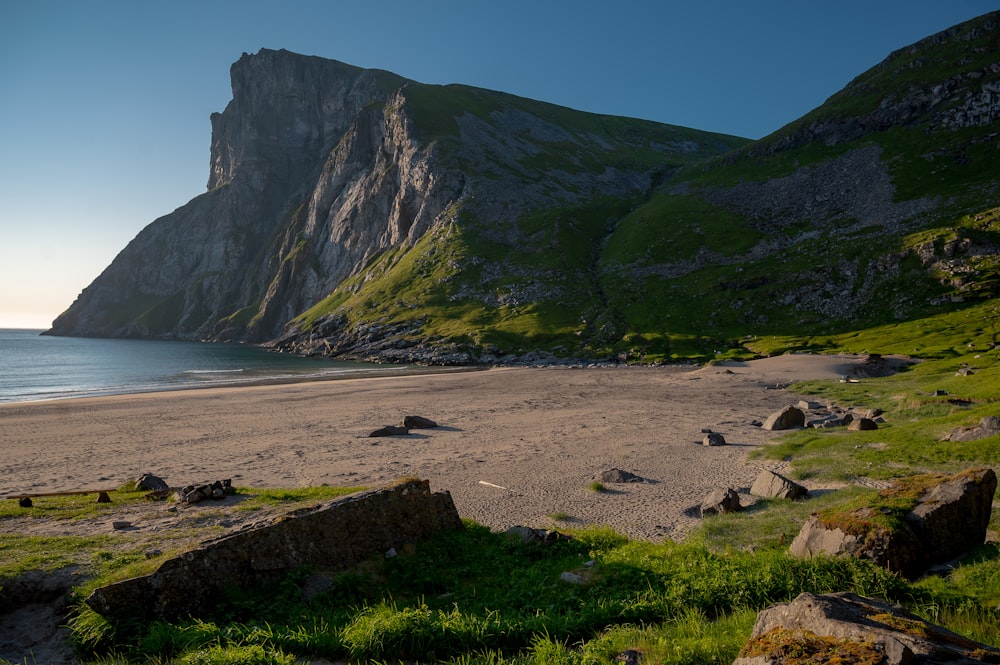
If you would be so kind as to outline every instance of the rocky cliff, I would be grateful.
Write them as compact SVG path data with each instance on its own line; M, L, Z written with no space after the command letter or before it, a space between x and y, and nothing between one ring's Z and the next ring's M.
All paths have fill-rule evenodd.
M214 117L209 191L146 228L54 324L51 334L255 341L290 352L406 362L507 362L560 356L650 361L709 357L758 335L835 333L941 313L1000 295L1000 12L965 23L895 52L804 117L758 142L632 119L594 115L469 86L429 86L381 72L275 50L244 56L232 67L233 101Z
M280 333L287 321L311 307L391 248L398 260L431 229L454 223L460 210L486 225L510 223L526 212L598 196L632 197L644 194L669 168L742 144L742 140L645 122L598 117L473 88L425 86L385 72L361 69L334 61L264 49L255 55L244 54L231 68L233 99L222 113L214 115L208 192L146 227L54 323L50 334L263 341Z

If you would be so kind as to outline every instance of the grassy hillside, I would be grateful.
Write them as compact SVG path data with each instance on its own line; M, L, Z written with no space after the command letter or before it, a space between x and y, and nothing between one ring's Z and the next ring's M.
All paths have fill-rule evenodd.
M652 362L754 355L754 340L772 336L821 338L964 311L996 296L1000 287L1000 150L993 120L1000 111L989 90L1000 84L998 17L994 13L896 52L806 116L755 144L632 120L593 115L464 86L409 86L407 96L414 123L425 140L442 141L446 157L462 164L469 177L503 184L490 209L503 204L503 189L573 190L571 174L627 166L655 167L666 180L643 197L589 197L577 190L571 203L537 205L501 221L473 203L456 210L450 225L403 255L393 251L377 260L367 274L347 283L297 322L306 326L331 314L397 331L409 345L449 345L476 360L540 350L556 355ZM491 160L470 156L463 146L462 116L507 127L517 117L535 119L515 135L532 147ZM652 147L700 145L699 149L665 156ZM719 157L709 153L726 147L734 149Z
M683 168L645 205L623 219L602 257L603 278L613 306L639 337L660 340L702 338L699 350L703 358L764 335L811 336L838 334L961 310L997 296L1000 240L996 203L1000 200L1000 153L990 111L975 111L981 88L997 84L998 20L994 14L899 51L857 79L815 111L761 141L701 166ZM886 192L896 206L921 201L920 211L890 222L877 213L865 220L818 199L832 195L807 177L858 151L874 151L890 180ZM778 179L802 189L785 210L753 200L755 184L762 197ZM860 198L870 195L851 173L836 174L843 189ZM719 206L720 192L738 187L746 200ZM680 349L664 341L656 352L678 358ZM778 251L766 251L767 241L781 246Z

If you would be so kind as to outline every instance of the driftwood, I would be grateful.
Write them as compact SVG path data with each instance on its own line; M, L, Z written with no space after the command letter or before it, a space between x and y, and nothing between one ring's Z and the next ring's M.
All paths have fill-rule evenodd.
M91 490L83 490L52 492L34 493L25 493L9 495L4 498L19 500L22 506L27 507L31 506L31 499L43 497L81 495L98 493L97 503L111 503L109 493L116 491L118 489L93 489Z

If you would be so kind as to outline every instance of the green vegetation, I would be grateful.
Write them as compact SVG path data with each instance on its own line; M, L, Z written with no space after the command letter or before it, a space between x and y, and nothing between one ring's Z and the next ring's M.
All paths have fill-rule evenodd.
M640 164L648 167L663 166L666 159L663 147L673 147L673 165L694 163L708 157L749 143L748 139L630 118L594 114L500 92L463 85L430 85L411 82L405 89L407 109L422 140L428 142L433 139L457 138L459 134L457 119L468 114L489 125L495 124L494 114L527 114L544 123L549 123L560 137L539 138L529 129L522 130L518 138L530 140L547 156L541 159L587 162L590 158L589 169L601 170L608 165ZM619 148L599 147L598 140Z
M715 554L703 545L632 543L608 531L582 531L573 540L545 547L512 540L469 523L463 532L442 533L394 559L379 557L351 572L331 575L331 589L305 602L301 594L306 575L293 575L274 588L228 600L198 619L168 624L104 626L95 630L93 618L74 622L76 633L88 650L130 662L259 662L235 660L240 654L262 653L281 662L289 656L376 661L407 659L506 662L612 662L624 648L639 648L662 654L665 662L684 662L693 657L709 659L695 662L731 662L751 628L755 608L792 597L803 589L819 592L845 589L903 600L915 592L894 576L859 561L800 561L777 552ZM559 573L569 570L590 571L589 582L582 586L561 582Z
M777 628L750 641L739 655L749 658L778 655L785 665L805 665L811 663L849 663L853 665L878 665L885 660L884 653L869 642L815 635L812 631Z
M94 494L38 497L31 508L22 508L13 500L0 501L0 590L4 579L11 579L32 570L56 571L77 566L106 580L110 570L120 568L126 563L149 560L148 571L163 561L163 555L146 558L144 551L150 544L125 532L109 535L79 536L57 535L27 535L45 525L53 527L47 531L60 531L58 525L88 522L105 525L125 512L152 505L144 496L149 493L126 486L110 494L112 503L96 503ZM320 486L310 488L254 490L240 487L237 491L235 512L252 513L268 508L299 506L338 497L362 489ZM155 549L174 549L186 546L206 535L205 516L217 513L212 502L184 517L179 517L174 527L157 537Z

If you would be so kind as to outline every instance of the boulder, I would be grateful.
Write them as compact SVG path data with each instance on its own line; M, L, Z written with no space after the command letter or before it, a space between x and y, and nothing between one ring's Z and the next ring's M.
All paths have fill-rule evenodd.
M406 427L392 425L388 425L371 432L367 437L384 437L404 435L409 434L409 429Z
M702 517L711 515L736 512L742 509L738 493L731 488L712 491L703 501L700 507L700 513Z
M103 616L136 619L173 619L199 613L212 607L226 587L248 588L279 581L291 571L306 566L330 570L343 570L373 555L381 555L391 548L399 548L443 529L461 529L463 525L448 492L431 493L427 480L409 480L390 487L360 492L282 515L276 518L200 544L197 548L165 561L151 574L114 583L97 589L85 600L90 607Z
M847 428L850 431L866 431L877 430L878 426L874 420L863 417L852 419Z
M779 411L771 414L764 422L762 427L766 430L786 430L804 426L805 418L803 411L793 405L788 405Z
M803 499L808 497L808 489L770 470L763 470L756 478L750 490L751 495L768 498L785 498L795 500Z
M408 429L433 429L439 427L438 423L430 419L421 416L413 415L409 415L404 418L403 426Z
M993 436L1000 434L1000 417L996 416L984 416L976 426L968 427L959 427L954 430L944 439L957 442L966 442L973 441Z
M144 473L136 480L135 485L136 490L153 491L161 491L170 489L167 483L161 478L155 475L148 473Z
M948 477L932 474L903 479L892 487L880 492L880 497L898 504L901 498L915 497L909 510L878 505L877 500L870 506L854 510L844 515L813 515L803 526L789 548L791 555L805 557L819 554L849 556L868 559L913 579L933 565L949 561L985 541L997 479L993 469L973 469Z
M991 469L978 469L963 472L932 486L921 495L919 502L907 517L907 521L927 550L930 563L938 563L950 560L985 542L994 497L998 482L995 472Z
M920 543L909 528L895 531L879 526L877 520L881 512L871 508L864 508L851 514L847 519L840 521L826 520L817 515L811 516L791 543L789 553L794 556L805 558L818 555L848 556L870 560L887 569L915 578L923 568Z
M594 476L594 480L606 483L643 483L645 479L633 473L616 468L602 471L602 472Z
M703 438L702 442L704 446L721 446L726 445L727 442L722 434L715 432L708 432Z
M777 665L791 662L808 663L878 663L882 665L901 665L911 663L951 663L955 664L994 663L1000 661L1000 650L968 639L916 617L898 606L845 592L821 595L803 593L790 603L779 604L759 612L750 638L733 665Z

